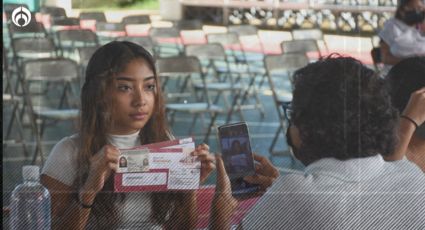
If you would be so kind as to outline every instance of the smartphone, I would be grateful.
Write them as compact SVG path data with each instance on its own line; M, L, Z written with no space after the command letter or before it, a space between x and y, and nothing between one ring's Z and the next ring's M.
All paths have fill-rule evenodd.
M218 128L219 143L225 168L231 182L232 194L235 198L241 198L250 197L258 191L259 187L258 185L250 184L243 180L243 177L254 175L255 173L254 161L251 146L248 127L245 122L238 122L238 123L223 125Z

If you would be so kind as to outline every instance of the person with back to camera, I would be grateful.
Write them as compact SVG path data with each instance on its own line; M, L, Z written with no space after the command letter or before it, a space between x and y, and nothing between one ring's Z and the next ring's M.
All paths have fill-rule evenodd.
M397 111L392 107L389 93L384 81L372 71L353 58L330 56L297 70L294 75L294 86L289 137L295 156L306 165L305 171L287 171L278 178L245 217L240 225L241 229L394 229L425 229L425 175L417 166L406 160L387 162L382 158L393 152L396 142L396 127L398 119ZM216 192L212 205L212 214L211 225L212 229L224 229L229 226L231 217L237 206L237 202L231 195L230 184L221 157L217 154L217 183ZM274 168L269 164L262 164L262 178L270 178L271 174L265 172ZM259 179L251 177L245 180ZM258 184L265 180L256 180Z
M153 58L144 48L133 43L124 41L120 42L113 41L96 50L87 66L85 82L82 88L81 96L80 129L77 134L65 138L55 145L42 171L41 181L49 190L52 200L52 217L53 229L156 229L164 227L171 229L194 229L197 221L195 192L131 193L123 194L113 193L113 173L118 167L120 153L118 148L130 148L140 145L169 140L173 138L166 121L163 98ZM214 167L213 160L207 145L203 144L196 147L192 155L197 156L201 163L201 182L205 180Z
M390 66L394 65L404 58L415 56L425 56L425 5L423 0L399 0L397 8L394 17L385 22L383 30L379 33L381 53L382 62Z
M401 159L405 156L410 160L415 163L425 172L425 86L425 57L411 57L400 62L391 69L386 78L389 83L392 101L393 106L398 110L401 115L399 122L399 142L395 150L393 155L389 156L387 160L397 160Z

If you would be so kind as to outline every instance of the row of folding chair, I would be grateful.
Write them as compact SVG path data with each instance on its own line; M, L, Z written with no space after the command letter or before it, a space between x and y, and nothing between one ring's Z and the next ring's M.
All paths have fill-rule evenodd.
M3 79L9 85L3 94L3 101L9 102L12 106L6 135L6 139L10 139L11 129L16 127L16 131L19 136L18 140L22 141L26 156L29 157L27 147L26 149L23 133L23 122L27 122L31 130L31 137L35 139L35 149L32 156L32 163L36 162L39 156L43 163L43 135L46 127L56 127L57 121L75 121L78 117L78 107L76 94L72 85L79 77L80 73L77 63L71 59L57 57L53 58L42 58L26 60L21 63L19 82L21 92L19 96L15 95L10 83L10 79ZM9 78L9 73L3 75ZM3 69L4 72L8 73L7 69Z

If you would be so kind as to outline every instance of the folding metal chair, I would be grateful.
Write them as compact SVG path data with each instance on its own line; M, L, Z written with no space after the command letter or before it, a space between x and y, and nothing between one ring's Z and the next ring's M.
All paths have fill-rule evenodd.
M54 126L58 121L77 120L79 112L76 97L72 86L72 82L79 78L77 63L71 59L59 58L48 58L46 59L28 60L23 63L23 76L21 80L24 92L24 99L26 103L25 109L28 113L31 120L33 133L36 140L36 148L31 162L35 163L39 154L42 164L44 160L43 156L42 143L43 135L45 128L48 124L47 121L52 121ZM42 94L38 97L32 94L29 89L30 85L35 82L51 83L46 85L49 89L47 94ZM61 93L60 99L55 95L50 94Z
M180 31L176 28L170 27L172 28L151 28L149 31L149 35L155 43L155 53L159 56L172 56L181 55L183 51L182 50L181 44ZM168 50L165 53L164 50Z
M204 96L202 101L192 99L183 103L166 103L166 109L171 117L170 122L172 126L174 123L174 117L175 113L188 113L195 116L192 122L192 124L189 130L189 134L192 134L193 128L196 122L196 117L201 114L210 114L210 120L204 140L205 143L208 143L208 139L212 129L214 127L216 118L219 113L223 113L224 109L212 102L210 99L208 91L206 87L207 83L206 78L202 71L202 67L199 60L195 57L187 57L184 56L180 57L172 57L158 58L156 63L159 75L161 79L174 78L184 78L185 82L188 82L193 75L197 75L201 77L203 88L202 92Z
M241 57L247 62L251 64L258 65L258 64L262 66L263 62L264 55L264 47L262 42L258 34L258 28L252 25L232 25L228 27L228 32L237 34L239 38L244 56Z
M264 59L265 51L263 43L258 33L257 27L252 25L229 25L228 28L228 32L236 33L238 35L240 44L241 44L243 55L235 56L242 62L247 63L249 71L253 74L257 75L262 77L258 86L259 89L262 85L266 78L263 63L264 65Z
M291 74L296 70L303 67L309 63L308 57L304 54L288 53L290 54L276 55L268 55L265 57L264 64L266 68L267 76L270 87L277 112L278 112L279 126L272 141L269 151L272 155L282 155L282 153L276 152L274 150L277 140L281 132L285 130L285 118L284 114L282 110L282 105L286 104L292 100L292 95Z
M231 57L226 60L234 60L234 66L232 62L225 66L217 66L216 68L219 74L228 73L237 75L236 82L241 82L242 84L242 79L248 79L248 83L245 84L244 90L242 98L236 98L236 100L240 100L238 109L258 109L262 117L264 117L264 111L263 106L259 98L257 90L254 83L258 74L259 75L264 76L264 70L253 70L247 62L243 48L240 42L239 37L236 33L217 33L215 34L208 34L207 37L208 43L218 43L225 47L227 51L228 57ZM244 103L248 100L250 95L255 99L255 104L251 105L247 105ZM233 106L235 106L237 102L235 100ZM231 113L229 119L231 119Z
M17 113L19 112L19 107L22 103L22 98L15 95L11 82L9 72L7 56L6 57L7 51L3 49L3 83L6 87L3 92L2 97L3 107L4 113L8 107L11 109L10 116L10 121L6 122L7 126L6 136L3 136L3 148L6 148L8 144L15 143L21 143L25 156L28 157L28 152L24 138L23 126L22 126L21 122ZM18 135L18 139L14 138L12 140L11 136L12 132L12 128L16 131ZM2 116L5 117L5 112Z
M28 37L24 37L22 38L15 38L11 40L13 55L13 63L14 71L16 74L18 79L17 83L15 87L15 92L18 93L19 88L19 84L21 76L22 64L23 61L31 59L48 58L57 56L56 48L52 39L41 37L32 38Z
M240 97L243 87L240 83L237 82L230 69L229 62L225 53L223 46L217 43L211 43L209 44L197 44L185 46L185 52L186 56L197 56L202 62L203 68L202 68L204 76L208 76L207 84L195 82L193 84L195 91L203 90L207 90L216 94L216 95L212 103L217 104L220 98L222 98L228 113L227 119L230 120L234 110L237 110L242 120L244 120L243 115L241 110ZM218 66L224 67L227 71L224 70L218 71ZM232 103L229 102L229 96Z

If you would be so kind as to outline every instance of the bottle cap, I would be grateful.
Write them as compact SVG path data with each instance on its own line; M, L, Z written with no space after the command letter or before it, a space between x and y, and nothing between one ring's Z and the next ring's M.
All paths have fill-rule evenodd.
M40 174L39 169L40 171L39 166L31 165L25 165L27 166L23 166L22 171L24 181L30 180L34 181L34 180L38 181L39 179Z

